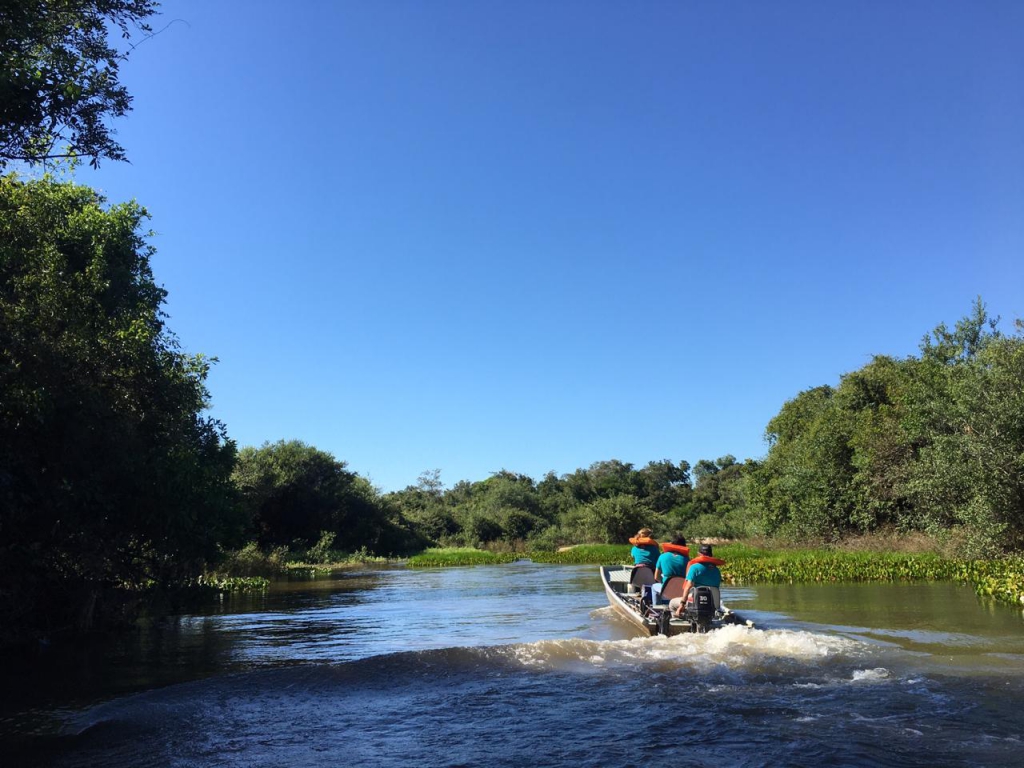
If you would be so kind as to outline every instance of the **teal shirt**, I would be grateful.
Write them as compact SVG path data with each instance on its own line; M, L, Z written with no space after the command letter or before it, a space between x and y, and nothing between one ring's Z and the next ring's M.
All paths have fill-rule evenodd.
M648 565L653 569L655 566L660 553L660 548L656 545L644 545L642 546L633 546L631 552L635 564L644 564Z
M702 563L697 563L690 566L687 577L694 586L720 587L721 583L721 574L718 568L713 565Z
M663 584L672 576L680 576L685 577L689 558L683 555L672 552L664 552L658 559L656 565L656 569L661 571Z

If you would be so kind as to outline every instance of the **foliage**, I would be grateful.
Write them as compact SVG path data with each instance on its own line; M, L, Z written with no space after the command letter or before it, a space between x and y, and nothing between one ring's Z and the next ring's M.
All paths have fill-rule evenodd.
M614 544L592 544L576 546L560 551L530 551L526 556L534 562L556 564L591 564L596 565L622 563L631 563L630 545Z
M102 158L125 160L124 149L113 140L113 132L106 124L107 118L124 116L131 108L131 96L119 80L119 67L134 46L119 50L112 45L111 32L119 31L123 40L130 41L133 34L152 34L146 20L156 12L155 0L0 0L0 61L0 170L11 160L39 161L59 157L89 157L95 167Z
M614 459L600 462L560 477L550 472L538 483L528 476L503 470L480 482L461 481L445 492L436 471L422 475L418 484L386 497L397 506L413 528L437 544L493 546L497 542L527 542L553 547L565 542L596 541L622 541L644 525L654 525L689 502L691 492L688 462L655 461L638 470L631 465Z
M475 565L488 565L515 562L520 556L513 553L503 553L491 552L470 548L431 548L409 558L408 565L412 567L441 567Z
M270 583L267 578L260 576L226 576L218 574L211 574L198 577L195 582L196 587L209 589L216 592L263 592L269 588Z
M322 531L317 543L310 547L307 553L307 560L312 563L326 563L331 562L332 546L336 537L336 533L332 531Z
M22 182L11 176L0 178L0 577L0 618L17 626L90 625L108 590L187 578L242 531L229 478L236 451L220 423L203 415L208 395L204 384L211 360L183 353L163 322L164 291L154 282L150 268L151 249L141 228L147 213L134 203L106 207L103 198L88 188L49 180Z
M566 517L564 528L573 535L573 540L582 543L600 543L626 540L644 526L653 527L654 513L633 495L620 494L609 498L599 498L573 510Z
M242 500L242 506L260 543L266 545L286 545L315 546L314 562L334 547L343 551L352 551L362 547L381 554L400 553L422 548L423 540L409 528L399 511L385 501L365 479L346 469L346 464L328 453L299 441L279 441L259 448L247 447L239 452L233 478ZM319 541L322 545L327 536L331 540L324 546L314 545Z
M268 550L262 549L256 541L250 541L238 550L225 552L217 566L217 572L237 577L258 576L272 576L282 572L285 568L290 554L287 547L279 547Z
M746 530L793 539L807 536L833 539L891 526L940 534L956 530L967 543L967 554L984 557L1024 548L1024 334L1018 322L1016 335L1004 336L979 299L971 312L951 330L940 324L922 343L920 356L899 360L878 356L863 368L843 377L837 389L826 386L806 391L789 401L768 425L769 456L751 473L746 489L750 525Z

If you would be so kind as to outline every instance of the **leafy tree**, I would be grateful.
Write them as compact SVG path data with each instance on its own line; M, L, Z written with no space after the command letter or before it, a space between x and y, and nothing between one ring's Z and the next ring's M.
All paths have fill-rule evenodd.
M0 176L0 625L57 625L76 614L79 623L88 624L112 588L173 580L192 573L240 530L229 478L236 451L220 423L203 415L208 395L204 382L211 362L205 357L185 355L164 325L161 308L166 294L153 280L150 265L151 249L141 228L147 213L134 203L106 207L104 199L88 188L45 180L28 183Z
M106 124L107 118L124 116L131 108L131 96L119 80L119 64L126 59L132 47L120 51L111 45L110 33L116 29L127 42L135 34L152 34L146 20L154 14L158 4L152 0L0 0L0 58L0 170L13 159L33 162L62 157L89 157L94 167L102 159L125 160L125 153Z
M835 392L831 387L823 386L806 391L784 404L782 411L768 424L766 438L770 446L769 453L762 465L754 472L755 482L750 491L759 526L767 533L786 532L790 535L834 535L842 528L845 499L851 472L847 441L847 431L833 402Z
M327 532L335 535L334 544L336 548L350 551L363 548L376 552L387 522L387 513L369 483L346 468L346 463L323 451L296 440L265 444L259 448L247 447L240 451L234 478L259 540L263 544L290 544L298 540L309 546Z
M922 356L909 397L915 414L909 425L912 436L920 446L908 485L930 528L942 530L952 525L965 527L968 543L976 555L1024 546L1024 335L1019 321L1015 336L1003 337L979 301L971 315L960 321L952 333L940 326L922 345Z
M951 329L941 324L922 340L920 357L897 360L878 356L863 368L843 377L838 388L818 387L786 403L768 427L769 453L762 465L753 469L746 490L755 518L762 532L837 537L850 531L894 527L901 530L924 529L943 534L958 530L974 556L1024 547L1024 330L1018 321L1016 335L1004 336L979 299L968 314Z
M551 523L574 505L574 501L567 483L556 475L553 471L549 471L537 485L538 501L542 516Z
M623 494L637 495L638 483L632 464L613 459L606 461L596 462L590 466L587 472L596 495L605 498L609 498Z
M544 525L544 521L530 513L518 508L503 509L502 536L506 541L519 541L527 539L533 532L541 529Z
M624 542L640 528L646 526L654 528L661 522L651 509L631 495L621 494L610 498L600 498L574 509L566 516L565 527L568 533L578 542L609 543Z
M639 495L655 512L663 514L688 502L692 494L690 483L690 464L683 460L677 465L667 459L660 461L653 461L637 473Z
M504 530L500 521L489 515L473 511L469 516L464 527L466 539L465 543L474 545L494 541L500 539Z
M440 479L440 470L436 469L420 473L417 484L387 495L384 500L387 505L396 510L401 519L401 526L408 525L423 541L437 544L457 537L463 529L456 517L453 508L461 498L468 498L470 483L461 480L447 494Z

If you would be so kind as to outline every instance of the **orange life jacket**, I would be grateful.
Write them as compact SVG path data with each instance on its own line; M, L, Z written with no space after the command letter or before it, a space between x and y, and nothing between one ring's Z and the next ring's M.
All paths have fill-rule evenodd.
M663 543L661 547L663 551L677 554L689 557L689 547L682 545L678 545L671 543Z
M709 557L704 555L700 555L690 560L687 566L687 573L686 578L689 579L689 571L692 566L696 564L702 564L718 566L724 565L725 561L715 557Z
M635 546L646 546L653 545L658 546L658 542L654 539L649 537L633 537L629 539L629 543Z

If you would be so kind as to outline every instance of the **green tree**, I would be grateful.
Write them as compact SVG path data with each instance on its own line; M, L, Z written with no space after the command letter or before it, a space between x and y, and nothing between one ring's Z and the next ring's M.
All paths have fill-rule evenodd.
M588 468L587 473L595 493L598 497L609 498L623 494L637 495L639 483L638 479L631 463L626 463L613 459L605 461L596 462Z
M850 511L848 507L852 472L848 426L844 421L842 411L834 406L835 389L824 386L805 391L783 405L780 412L768 425L766 435L770 448L767 458L753 473L754 480L749 495L758 527L766 533L782 532L796 536L834 536L845 528Z
M572 510L566 516L564 523L565 530L574 541L582 543L623 543L640 528L646 526L654 528L658 526L659 520L651 509L631 495L621 494L610 498L600 498Z
M908 484L913 498L928 526L939 531L956 525L964 529L973 554L988 554L1024 546L1024 332L1018 320L1016 335L1003 337L979 300L971 314L960 321L952 333L941 325L922 344L922 354L910 392L912 418L908 419L911 436L920 447Z
M661 461L652 461L637 473L638 485L638 494L656 513L663 514L689 502L692 494L690 482L690 464L682 460L678 465L666 459Z
M152 0L0 0L0 170L13 159L33 162L62 157L88 157L95 167L101 159L124 160L125 154L106 122L108 118L122 116L130 110L132 97L119 80L119 66L131 52L131 36L152 34L146 20L156 12L157 3ZM121 51L111 44L111 34L117 31L127 43Z
M970 312L950 329L942 323L922 340L920 356L899 360L878 356L862 369L843 376L838 388L818 387L788 402L768 426L769 455L751 473L745 490L760 530L769 533L839 537L849 532L891 527L901 530L923 529L943 535L956 531L974 555L989 555L1024 546L1024 334L1019 321L1015 335L1005 337L979 298Z
M387 495L386 501L399 511L403 518L419 536L425 540L436 544L452 540L462 532L462 526L456 518L454 508L460 499L470 498L470 483L460 480L448 495L440 478L440 469L424 471L419 477L417 484Z
M239 452L234 478L246 510L261 543L280 545L301 541L308 546L317 541L324 532L333 533L335 548L350 551L363 548L376 552L388 526L387 510L367 480L346 469L346 463L326 452L296 440L265 444L259 448L247 447Z
M220 423L203 415L208 395L204 384L210 360L182 353L163 321L164 291L154 283L150 267L151 248L142 229L147 213L135 203L107 207L103 198L88 188L46 180L24 183L10 176L0 178L0 625L56 625L74 616L86 625L115 588L172 580L193 573L240 529L230 479L235 449Z

